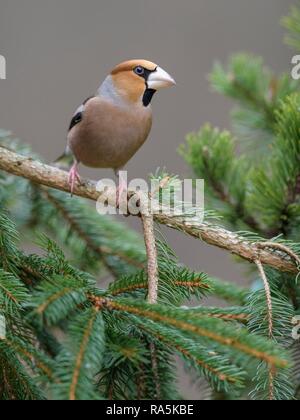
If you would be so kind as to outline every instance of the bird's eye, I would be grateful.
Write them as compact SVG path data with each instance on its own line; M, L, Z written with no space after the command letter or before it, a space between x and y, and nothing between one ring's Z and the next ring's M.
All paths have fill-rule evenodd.
M137 66L134 70L135 73L140 76L143 76L145 72L145 69L141 66Z

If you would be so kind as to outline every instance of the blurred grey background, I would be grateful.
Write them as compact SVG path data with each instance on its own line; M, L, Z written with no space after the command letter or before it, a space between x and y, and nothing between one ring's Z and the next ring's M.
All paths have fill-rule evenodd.
M287 13L292 0L69 0L0 0L0 53L7 58L7 81L0 80L0 127L12 131L14 135L31 144L34 150L50 162L63 152L65 145L66 131L72 115L77 107L88 95L93 94L100 83L115 64L130 58L147 58L158 63L175 77L178 83L177 88L158 93L153 104L155 118L151 138L128 165L129 178L145 177L159 167L166 167L169 172L178 174L183 178L190 175L190 171L176 152L188 132L199 129L202 124L208 121L222 128L230 128L229 118L230 102L211 91L207 78L215 59L225 61L233 52L248 51L263 56L267 64L277 71L289 70L292 53L283 44L283 31L279 23L281 17ZM243 268L233 262L229 255L176 232L168 232L167 236L183 262L189 266L230 281L239 282L244 278ZM81 170L83 174L99 179L108 174L100 171Z

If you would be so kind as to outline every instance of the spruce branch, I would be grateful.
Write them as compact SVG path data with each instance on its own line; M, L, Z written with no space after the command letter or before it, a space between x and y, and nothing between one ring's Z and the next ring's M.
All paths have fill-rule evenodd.
M44 400L45 396L37 386L34 380L30 376L11 348L7 345L6 341L0 341L0 396L1 400L28 400L32 401L39 400Z
M102 310L104 309L134 315L139 318L156 322L165 326L169 326L187 334L188 337L193 336L197 336L209 342L213 342L221 346L226 346L230 347L234 350L249 356L266 362L272 366L283 368L288 367L288 362L278 355L272 352L271 348L273 347L271 342L267 342L257 335L250 338L246 332L232 327L220 320L207 317L193 317L192 310L188 310L182 311L176 308L165 308L159 305L148 305L145 303L138 302L128 299L123 299L113 300L102 297L91 297L90 300L96 307ZM254 345L252 340L257 341Z
M300 46L300 27L299 23L300 19L300 11L299 6L298 4L291 7L289 15L283 18L282 21L283 26L289 31L286 35L285 40L287 44L297 51L299 50Z
M94 389L94 379L96 374L101 366L104 352L105 338L104 324L102 314L95 306L87 309L73 320L69 327L69 334L68 339L58 357L56 368L54 373L58 383L54 384L52 388L54 396L61 400L98 400L99 398Z
M263 59L250 54L242 54L233 55L230 59L227 68L218 63L216 64L210 77L213 88L219 93L235 100L239 105L239 110L234 113L233 117L238 116L241 121L246 122L253 133L258 129L274 133L276 121L275 111L283 98L291 93L296 89L296 84L287 74L277 77L264 63Z
M240 305L244 305L250 293L250 289L244 288L229 282L224 281L213 277L212 282L212 294L219 298L228 302Z
M140 290L145 290L149 287L148 286L147 282L142 280L141 278L140 282L135 282L131 284L129 282L126 286L125 281L123 287L123 282L116 282L112 283L110 291L111 296L116 296ZM174 281L174 285L177 287L184 287L192 290L196 288L202 289L206 291L210 290L209 289L209 286L200 280L196 282L189 281L185 281L177 280L179 281Z
M14 336L10 336L5 339L6 345L13 351L17 352L22 360L30 367L34 364L37 370L43 375L50 380L54 379L53 378L53 370L54 366L53 361L46 356L40 351L35 348L31 343L25 342L19 338Z
M87 269L90 271L96 271L102 263L108 271L116 278L123 273L125 267L134 272L137 268L141 269L146 259L145 253L139 245L139 238L124 226L123 224L114 222L109 218L99 215L95 212L91 211L91 206L83 200L72 200L69 196L58 191L52 190L36 184L31 184L33 217L31 217L25 227L31 232L33 228L45 229L45 225L48 233L62 244L64 248L68 248L76 261L76 265L83 269ZM116 241L115 238L121 236L122 240Z
M186 143L179 148L179 153L192 168L196 177L205 180L207 194L206 199L210 208L219 208L218 212L235 226L241 223L253 231L260 231L259 224L252 215L248 213L245 207L245 202L247 187L246 182L248 173L250 168L244 157L237 158L235 151L237 140L227 131L221 131L217 128L213 128L210 124L206 124L198 133L189 133L186 139Z
M104 253L99 245L98 247L81 227L80 223L72 217L72 215L68 213L66 209L61 204L48 190L44 189L43 188L43 192L47 198L64 218L67 222L78 235L87 245L88 248L93 251L94 254L97 255L107 269L114 277L118 277L118 276L113 267L109 263L105 257Z
M272 146L272 152L264 162L260 165L250 174L249 185L250 186L246 206L251 213L259 214L260 221L266 228L272 232L272 236L277 236L282 234L286 237L296 234L299 223L299 158L300 154L299 139L300 115L299 111L300 97L299 93L295 93L286 97L280 103L275 113L276 117L276 137L273 141Z
M208 223L199 223L188 218L171 215L166 212L154 214L154 219L159 223L180 231L202 240L211 245L227 250L233 254L252 262L256 260L258 253L257 243L247 240L242 236ZM1 147L0 150L0 169L20 177L26 178L33 182L52 188L67 192L69 192L68 178L67 173L56 168L44 164ZM260 261L264 264L283 272L298 273L298 268L291 259L284 256L280 252L267 250L260 250ZM81 184L77 184L74 191L75 195L96 201L109 202L113 203L115 200L115 190L109 190L105 192L105 197L97 191L95 182L88 180L83 180Z
M172 349L175 349L179 356L180 356L187 362L189 362L197 367L201 374L203 373L209 381L216 385L218 389L226 388L229 385L239 386L242 382L243 372L232 364L226 357L216 353L210 354L209 350L202 348L199 345L195 346L194 343L187 339L181 340L179 336L175 331L163 330L155 324L149 326L145 326L145 323L140 322L139 327L142 330L147 332L151 336L156 338L160 342Z
M248 297L247 312L250 314L247 326L252 333L258 334L264 337L270 337L274 343L280 343L287 352L288 358L290 358L289 350L292 343L291 332L291 321L295 313L292 305L289 300L278 288L282 289L282 274L273 272L273 270L263 267L260 271L260 275L265 286L260 289L255 291ZM295 391L294 385L291 379L293 370L289 369L282 370L264 362L259 365L254 380L256 384L250 395L255 399L280 400L288 400L292 399Z

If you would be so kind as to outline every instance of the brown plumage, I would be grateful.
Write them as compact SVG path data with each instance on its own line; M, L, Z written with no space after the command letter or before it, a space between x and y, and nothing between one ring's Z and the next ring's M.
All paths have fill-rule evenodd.
M152 115L151 108L133 107L120 108L100 97L96 97L89 100L85 106L84 113L84 117L81 123L76 125L70 132L68 138L69 146L77 160L86 166L96 168L112 168L116 170L123 167L127 163L143 144L148 137L152 124Z
M132 60L119 64L104 81L96 95L86 101L79 107L72 120L67 140L68 141L67 150L72 153L75 162L70 172L70 184L72 192L76 179L79 180L77 169L79 163L95 168L111 168L117 171L127 163L145 142L151 130L152 122L151 100L155 92L162 88L176 84L171 76L155 64L145 60Z

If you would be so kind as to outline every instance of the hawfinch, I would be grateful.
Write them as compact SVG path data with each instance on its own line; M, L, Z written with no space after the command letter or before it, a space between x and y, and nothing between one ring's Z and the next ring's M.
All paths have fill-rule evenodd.
M123 62L114 68L104 81L98 90L96 95L89 98L78 108L72 119L69 129L66 152L64 156L71 154L75 160L69 174L69 182L72 193L76 182L80 180L78 169L79 163L92 168L113 168L117 174L145 142L151 130L152 120L151 101L157 90L175 85L174 79L165 71L154 63L142 59ZM118 190L119 198L126 187L121 180Z

